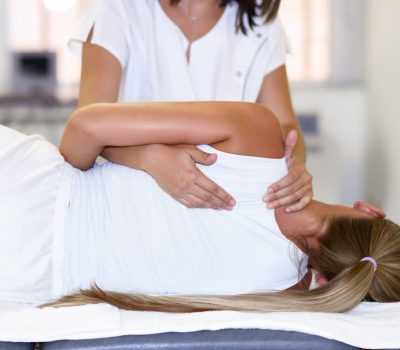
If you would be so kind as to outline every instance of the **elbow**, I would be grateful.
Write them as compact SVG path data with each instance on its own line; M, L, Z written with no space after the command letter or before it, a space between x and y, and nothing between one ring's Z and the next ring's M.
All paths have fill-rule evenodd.
M86 106L80 107L74 111L69 120L67 126L72 128L77 131L86 133L90 135L95 136L96 131L95 130L96 125L100 122L100 119L103 114L104 109L106 104L100 103L92 104Z
M63 134L59 148L60 152L67 162L73 166L81 170L88 170L94 163L96 158L99 153L95 154L99 148L96 139L93 134L93 121L91 117L92 113L91 112L90 107L84 107L76 110L71 116L67 124Z
M88 124L83 110L86 108L80 108L75 111L70 117L64 130L59 148L60 151L66 160L70 162L70 153L74 148L73 146L80 142L81 142L89 136Z
M89 135L92 134L91 125L91 115L93 115L92 109L93 109L92 105L88 105L90 106L81 107L74 111L70 118L69 117L68 123L66 127L66 131L71 131L75 134L85 134Z

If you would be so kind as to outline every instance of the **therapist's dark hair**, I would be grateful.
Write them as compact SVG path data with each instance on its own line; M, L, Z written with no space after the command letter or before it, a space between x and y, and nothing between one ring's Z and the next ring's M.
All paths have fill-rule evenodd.
M237 31L241 31L245 34L247 34L247 30L249 27L252 31L256 24L256 17L264 17L266 22L273 20L276 16L278 12L280 4L280 0L220 0L220 7L225 6L234 3L238 3L238 10L236 20L236 27ZM179 4L180 0L170 0L171 5Z

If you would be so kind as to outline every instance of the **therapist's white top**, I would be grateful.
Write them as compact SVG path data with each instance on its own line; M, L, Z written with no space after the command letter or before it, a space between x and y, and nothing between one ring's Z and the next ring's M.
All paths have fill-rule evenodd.
M92 43L102 46L118 59L123 69L123 75L119 101L174 101L197 100L231 100L255 102L259 93L264 77L272 71L286 62L287 42L279 19L266 24L259 19L260 24L252 32L249 28L247 36L240 31L236 32L235 24L237 3L227 6L217 24L204 36L192 43L190 63L186 62L186 53L189 43L185 36L172 20L165 13L157 0L96 0L86 14L81 23L69 42L70 49L77 54L81 54L82 42L86 40L92 27L94 28Z

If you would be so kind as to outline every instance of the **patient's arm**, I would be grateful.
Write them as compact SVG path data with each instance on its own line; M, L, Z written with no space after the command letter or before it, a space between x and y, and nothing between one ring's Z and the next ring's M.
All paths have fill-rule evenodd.
M276 119L266 108L255 104L235 102L186 102L184 103L144 103L122 104L95 104L77 110L73 115L68 123L61 142L60 149L66 160L76 167L85 170L92 166L96 158L106 146L132 146L152 144L210 144L222 147L228 147L232 153L255 155L269 157L280 157L282 152L275 147L269 147L283 142L279 130L279 123Z

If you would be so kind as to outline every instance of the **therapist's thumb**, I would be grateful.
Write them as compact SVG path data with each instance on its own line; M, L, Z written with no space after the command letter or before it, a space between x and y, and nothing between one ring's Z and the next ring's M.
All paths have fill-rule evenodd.
M216 154L211 154L203 151L197 148L194 148L190 150L190 154L193 160L197 163L199 163L205 165L210 165L216 162L217 156Z

